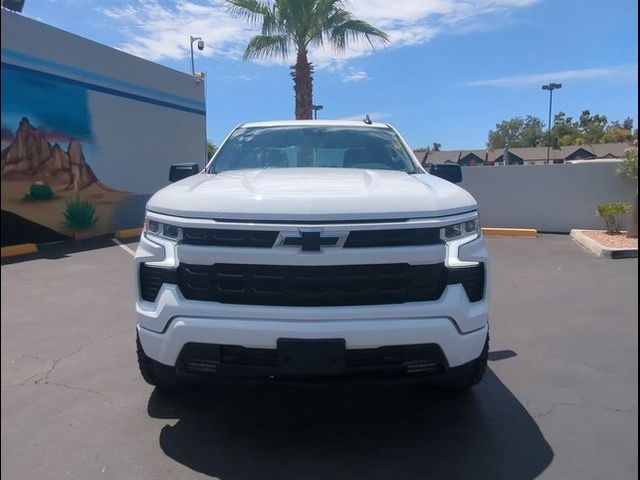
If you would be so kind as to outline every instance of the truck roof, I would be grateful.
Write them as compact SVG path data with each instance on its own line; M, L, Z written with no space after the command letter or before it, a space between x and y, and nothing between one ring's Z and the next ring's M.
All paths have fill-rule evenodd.
M357 128L389 128L388 124L372 122L369 125L362 120L358 121L344 120L280 120L278 121L267 121L243 123L240 127L265 127L288 126L333 126Z

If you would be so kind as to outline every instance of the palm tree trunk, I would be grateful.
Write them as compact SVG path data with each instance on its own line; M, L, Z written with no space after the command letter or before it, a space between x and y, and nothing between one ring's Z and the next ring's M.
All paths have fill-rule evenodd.
M631 216L631 220L630 225L627 231L627 238L638 238L638 191L636 191L636 195L635 200L632 206Z
M312 105L313 101L312 86L312 75L313 67L308 61L306 48L302 47L298 48L296 64L291 67L292 71L291 75L294 81L295 103L295 115L297 120L312 119Z

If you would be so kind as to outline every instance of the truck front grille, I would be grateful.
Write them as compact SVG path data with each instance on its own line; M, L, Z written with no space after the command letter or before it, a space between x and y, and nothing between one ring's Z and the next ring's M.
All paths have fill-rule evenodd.
M285 306L336 306L390 304L417 301L431 301L439 299L447 284L462 284L470 301L477 302L483 298L485 287L485 270L483 264L470 267L448 268L443 263L430 265L388 264L336 266L287 266L230 264L197 265L181 264L178 269L159 268L140 264L140 293L143 300L154 302L163 283L177 284L186 299L234 304Z
M182 243L192 245L220 246L227 247L239 247L268 248L272 247L278 235L279 231L244 230L199 228L184 228Z
M439 228L413 228L411 229L366 230L357 230L351 231L344 245L344 248L388 247L432 245L441 243L440 232Z
M211 246L245 248L273 248L280 231L200 228L183 228L183 236L181 243L187 245ZM401 247L410 246L433 245L441 243L439 228L406 228L404 229L360 230L354 230L349 233L343 248Z
M444 264L424 265L395 264L332 266L292 266L232 264L196 265L181 264L177 273L178 284L185 298L192 300L200 300L236 304L294 306L336 306L386 304L434 300L440 297L446 285L447 270Z

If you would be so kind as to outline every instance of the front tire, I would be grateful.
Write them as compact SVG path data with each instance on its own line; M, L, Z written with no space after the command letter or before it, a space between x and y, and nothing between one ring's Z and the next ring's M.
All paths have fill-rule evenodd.
M172 391L184 387L188 384L178 376L174 368L160 363L152 359L146 355L142 347L139 336L136 334L137 359L140 372L144 380L149 384L163 391Z

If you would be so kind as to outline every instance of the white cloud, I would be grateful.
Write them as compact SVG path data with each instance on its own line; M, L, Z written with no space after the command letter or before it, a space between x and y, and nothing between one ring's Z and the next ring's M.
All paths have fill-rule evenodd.
M189 55L188 34L202 36L206 43L205 51L198 53L207 56L222 56L239 59L249 38L257 32L256 28L229 15L224 0L179 0L174 4L164 5L155 0L137 0L124 7L100 8L100 12L113 21L122 32L127 40L118 47L123 50L150 60L175 59L185 58ZM352 0L347 5L356 17L368 21L389 34L391 38L389 48L395 48L423 43L438 35L475 30L485 25L494 23L514 11L540 0ZM371 54L372 50L368 42L358 42L340 54L328 46L312 49L309 57L317 68L341 69L351 59ZM265 63L290 64L293 59L276 59Z
M493 79L472 81L463 83L463 85L473 87L513 87L535 85L550 82L556 82L576 80L591 80L608 78L617 81L637 81L638 77L638 69L637 65L619 65L621 66L604 67L583 69L569 70L535 74L497 78Z
M155 0L140 0L121 8L99 8L98 11L114 21L127 39L119 48L129 53L153 61L159 61L165 59L180 59L189 57L189 35L200 36L205 40L205 49L197 54L207 57L220 56L235 58L241 58L243 45L252 33L250 27L243 22L233 18L228 14L223 0L211 1L205 4L184 0L180 0L172 6L163 6Z
M344 73L342 77L342 82L359 82L369 80L370 78L366 71L361 70L357 70L353 68L348 68Z

